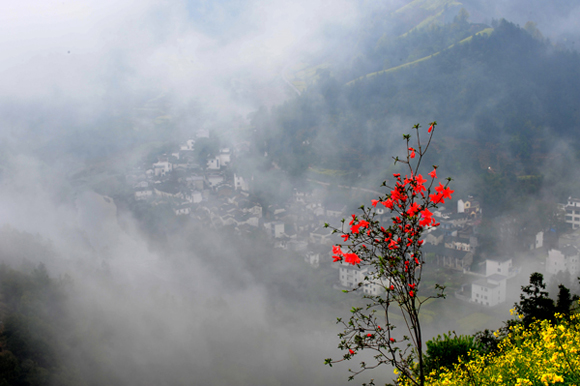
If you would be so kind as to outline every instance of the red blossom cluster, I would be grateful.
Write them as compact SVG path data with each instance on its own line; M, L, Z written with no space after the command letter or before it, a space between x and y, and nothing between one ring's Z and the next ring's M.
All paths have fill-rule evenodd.
M418 238L425 228L439 225L433 217L433 213L429 209L449 199L454 191L442 183L434 187L436 193L430 194L433 183L437 178L436 167L429 174L430 182L420 174L402 177L399 173L392 174L396 181L394 188L386 196L371 200L371 204L375 209L378 204L382 204L386 208L397 215L393 217L392 224L388 229L376 227L372 223L372 218L370 210L366 219L360 219L353 213L349 226L350 231L342 232L344 242L361 240L361 243L350 245L351 252L347 253L343 252L341 246L333 245L333 262L344 261L353 265L361 263L361 259L353 246L361 246L366 250L370 249L363 242L370 243L374 250L383 248L387 251L399 250L403 249L408 252L421 246L423 241ZM415 257L410 261L406 261L405 271L408 271L410 262L420 265L419 258ZM413 158L411 152L408 158Z
M353 265L360 264L361 260L360 259L356 253L344 253L341 248L340 246L333 246L333 255L334 253L333 260L334 262L341 261L344 257L344 261Z

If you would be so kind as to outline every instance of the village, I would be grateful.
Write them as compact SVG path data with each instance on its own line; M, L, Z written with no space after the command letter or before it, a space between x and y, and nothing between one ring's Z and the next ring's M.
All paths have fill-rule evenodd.
M346 205L324 201L327 187L318 185L309 189L294 188L291 197L287 202L263 208L261 204L251 199L253 176L242 176L233 171L236 160L248 151L246 143L220 148L216 153L206 157L206 165L201 165L194 152L196 140L190 139L169 154L158 154L156 162L132 169L125 178L134 191L134 200L152 205L170 205L176 216L188 216L215 229L230 226L240 235L261 232L269 237L273 247L290 251L315 268L324 265L337 270L335 289L352 289L365 280L369 268L355 266L345 263L332 263L331 246L336 242L331 229L325 228L324 222L339 224L341 219L349 216ZM458 299L485 307L493 307L505 302L508 289L507 282L522 272L510 256L488 257L479 263L477 272L472 270L474 255L478 247L478 229L483 215L480 203L471 196L457 200L450 209L441 207L434 213L441 225L424 233L425 255L429 263L450 271L461 272L473 279L462 284L454 295ZM580 275L580 231L564 234L553 246L544 246L544 232L540 231L528 242L530 251L539 251L545 255L544 274L550 276L563 272L575 277ZM566 221L574 231L580 228L580 199L571 198L559 208L566 213ZM367 282L361 289L366 294L375 295L380 293L381 286ZM389 221L389 214L377 207L378 220Z

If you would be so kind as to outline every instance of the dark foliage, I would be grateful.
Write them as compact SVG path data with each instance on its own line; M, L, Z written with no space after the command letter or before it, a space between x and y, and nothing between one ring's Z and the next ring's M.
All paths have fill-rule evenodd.
M522 320L525 325L529 325L535 320L554 320L554 315L556 308L553 300L549 298L549 294L545 290L546 286L544 282L542 274L535 272L530 277L530 284L526 286L522 286L522 293L520 296L520 302L515 304L515 309L523 318Z
M467 360L472 355L476 355L486 350L486 347L482 340L478 339L477 336L457 335L454 332L449 334L439 335L426 343L427 349L425 358L426 374L434 370L438 370L444 367L448 369L453 369L453 365L460 362L458 360Z

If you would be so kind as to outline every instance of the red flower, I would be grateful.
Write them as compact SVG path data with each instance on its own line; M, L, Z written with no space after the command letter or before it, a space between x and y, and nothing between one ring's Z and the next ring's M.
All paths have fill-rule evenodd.
M379 324L377 327L378 330L381 330L381 326Z
M428 181L421 176L420 174L415 177L416 184L417 184L414 190L416 192L414 193L419 193L426 190L426 189L424 186L425 182L427 182Z
M409 292L410 297L414 297L414 293L412 290L410 291Z
M356 354L355 353L355 351L351 349L349 349L349 353L352 355Z
M395 339L391 337L390 340L390 342L395 342Z
M428 129L428 133L432 133L431 132L434 126L432 123Z
M396 203L397 202L402 199L403 196L401 194L398 189L393 189L395 190L391 191L391 200Z
M415 156L415 148L414 150L411 146L408 150L411 152L409 156L410 158L414 158Z
M341 261L342 260L342 256L344 256L344 254L339 246L333 245L332 250L334 255L333 258L333 262Z
M393 203L392 199L387 199L387 200L382 202L383 205L389 209L393 210Z
M364 220L361 220L359 223L351 227L352 234L353 233L359 233L359 228L364 228L368 227L369 224L370 223Z
M361 259L354 253L346 253L348 254L344 254L345 260L345 262L349 263L353 265L359 264L361 261Z
M377 200L373 200L375 199L371 200L372 206L375 207L376 207L377 203L381 201Z
M372 337L372 335L373 334L369 333L368 332L367 337Z
M390 290L394 290L394 285L391 285L390 288Z
M420 212L422 217L422 219L419 224L421 226L428 226L432 221L432 214L426 207L424 210Z
M347 234L345 234L341 236L344 240L345 243L349 238L349 235Z
M405 212L411 217L413 216L420 210L421 206L415 202L409 207L409 209Z
M429 173L429 176L434 179L437 178L436 171L436 169L433 169L433 171Z
M444 197L443 198L451 199L451 194L454 193L454 190L452 190L448 187L445 187L440 181L439 186L435 187L435 190L440 194Z
M416 283L413 283L409 284L409 287L414 290L416 286Z
M433 194L429 195L429 196L431 200L434 204L443 203L444 203L443 194L439 193L435 194Z

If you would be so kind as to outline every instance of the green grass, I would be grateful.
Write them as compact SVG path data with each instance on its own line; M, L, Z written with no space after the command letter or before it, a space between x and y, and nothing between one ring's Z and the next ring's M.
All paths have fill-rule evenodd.
M433 13L435 13L428 16L410 30L400 37L404 37L412 31L423 28L437 21L443 13L447 11L452 7L461 7L463 4L454 0L415 0L410 3L395 11L395 15L400 15L408 12L412 12L417 9Z
M309 167L309 171L315 174L325 175L326 176L337 177L344 176L348 174L348 172L341 170L325 169L321 169L313 167Z
M402 7L395 12L396 15L402 13L407 12L415 8L417 8L429 11L434 11L440 8L455 6L459 6L463 5L463 4L454 0L415 0L410 3Z
M368 74L355 79L346 83L346 85L351 85L358 81L366 78L370 78L375 76L394 72L399 70L405 68L415 65L419 63L430 59L440 54L441 51L435 53L408 63L384 70ZM478 35L484 35L489 36L493 32L493 28L487 28L467 38L462 40L455 44L463 44L468 42L472 40L473 36ZM455 43L447 48L448 49L454 48Z
M490 328L491 322L492 317L487 314L478 312L476 313L472 313L458 320L458 323L463 331L467 331L474 330L478 331L483 330L487 328Z
M319 78L317 71L322 70L328 69L332 66L328 63L323 63L318 65L312 66L308 64L304 63L299 63L293 66L292 66L286 75L288 79L298 90L303 91L307 89L309 85L311 85L317 82Z

